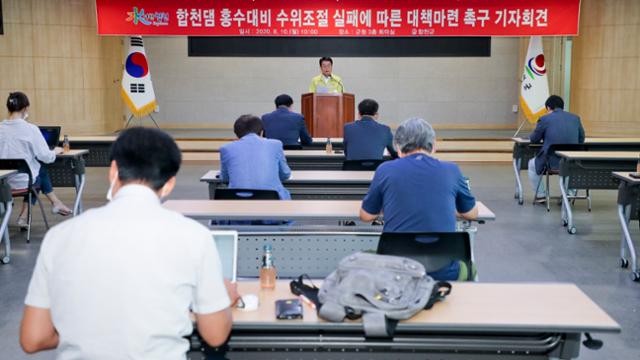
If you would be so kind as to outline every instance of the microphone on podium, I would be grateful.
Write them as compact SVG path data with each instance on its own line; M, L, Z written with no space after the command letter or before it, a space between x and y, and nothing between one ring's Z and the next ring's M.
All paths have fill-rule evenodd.
M331 75L331 79L332 78L338 82L340 84L341 88L341 91L343 94L344 90L344 86L342 82L339 78L334 77L332 73Z

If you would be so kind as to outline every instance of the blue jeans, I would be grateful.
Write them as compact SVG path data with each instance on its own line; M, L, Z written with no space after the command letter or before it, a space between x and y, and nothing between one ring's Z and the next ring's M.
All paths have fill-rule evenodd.
M43 164L40 168L39 173L34 182L33 186L36 190L36 191L40 190L45 195L54 191L52 185L51 180L48 174L47 169ZM35 205L37 200L33 196L31 200L32 205ZM24 199L26 202L29 198L25 195Z

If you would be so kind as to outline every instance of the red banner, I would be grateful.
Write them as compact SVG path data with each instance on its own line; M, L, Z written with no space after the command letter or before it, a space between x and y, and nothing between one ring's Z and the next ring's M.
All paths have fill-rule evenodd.
M487 36L578 35L580 0L415 0L400 1L366 0L204 0L96 0L98 31L99 35L178 35L201 36L342 36L392 37L397 36Z

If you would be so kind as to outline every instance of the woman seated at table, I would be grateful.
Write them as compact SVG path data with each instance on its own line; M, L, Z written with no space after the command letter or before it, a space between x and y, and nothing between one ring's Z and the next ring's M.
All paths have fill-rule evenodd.
M8 118L0 123L0 159L25 159L29 167L36 188L40 189L51 202L53 213L65 216L71 214L71 210L57 197L53 191L52 184L45 167L39 163L54 163L57 154L62 153L62 148L57 148L50 150L38 127L26 121L30 105L27 96L21 92L11 92L7 100ZM28 188L28 174L21 173L10 176L8 182L12 189L16 190ZM26 216L27 207L25 198L18 220L18 225L22 228L28 227ZM32 204L35 204L36 199L32 198Z

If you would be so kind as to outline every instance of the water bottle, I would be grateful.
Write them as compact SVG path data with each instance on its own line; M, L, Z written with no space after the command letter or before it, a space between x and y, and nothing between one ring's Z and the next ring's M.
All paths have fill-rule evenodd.
M63 152L66 153L70 151L70 144L69 140L68 135L64 135L63 146Z
M333 152L331 140L328 136L326 143L326 152L327 154L331 154Z
M273 259L272 248L270 244L265 244L263 250L262 264L260 270L260 284L261 288L266 289L271 289L275 288L276 282L276 269L273 263Z

